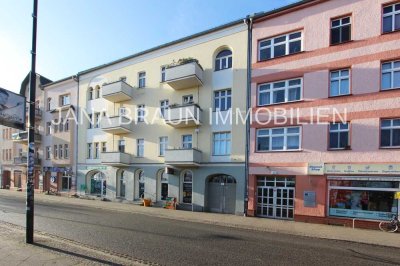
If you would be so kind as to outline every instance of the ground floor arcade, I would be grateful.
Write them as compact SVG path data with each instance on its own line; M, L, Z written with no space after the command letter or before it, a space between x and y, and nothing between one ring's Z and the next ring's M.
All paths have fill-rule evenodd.
M125 167L115 167L100 165L82 165L78 166L78 185L77 183L78 194L84 194L108 198L112 200L139 201L143 198L150 199L157 205L162 206L167 198L171 197L175 198L178 204L178 208L195 211L205 211L225 213L231 213L243 215L244 209L245 181L245 169L243 164L209 165L204 165L194 168L181 168L167 167L162 164L157 165L141 165Z

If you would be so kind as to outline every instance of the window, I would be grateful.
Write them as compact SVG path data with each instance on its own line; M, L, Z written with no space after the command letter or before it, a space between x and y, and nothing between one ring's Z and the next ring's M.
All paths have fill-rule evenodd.
M89 114L89 123L88 128L91 129L93 128L94 121L93 120L93 114Z
M58 155L58 145L54 145L54 159L57 159Z
M48 146L46 148L46 160L50 160L51 154L51 148L52 147Z
M182 148L185 149L191 149L192 147L192 135L183 135L182 138Z
M382 64L382 90L387 90L391 89L400 88L400 61L394 61L390 62L387 62Z
M380 146L383 147L400 147L400 118L398 119L386 119L381 121L381 135Z
M329 148L332 149L345 149L349 147L350 146L349 139L349 124L347 123L330 123L329 128Z
M126 107L120 107L119 110L119 115L123 117L126 117L127 113L127 111Z
M95 122L95 128L99 128L100 126L101 119L100 118L100 113L95 113L95 119L94 124Z
M383 33L386 33L395 31L400 30L400 3L396 3L398 4L394 4L383 7L383 24L382 22L383 28Z
M100 93L101 95L100 89L101 91L100 86L96 86L95 97L96 99L100 98Z
M144 157L144 139L137 139L137 157Z
M300 150L300 127L287 127L283 128L261 129L257 130L257 138L256 151L279 151L296 150Z
M168 100L164 100L160 102L160 113L162 118L166 117L165 116L165 114L169 106L169 102Z
M92 87L90 87L88 91L88 100L93 100L94 98L94 91Z
M168 137L160 137L159 140L159 156L165 156L165 150L167 149L168 143Z
M64 130L64 121L61 117L59 125L59 132L63 132Z
M65 132L68 132L69 130L69 119L68 117L65 121L64 128Z
M63 146L61 143L59 146L59 158L62 159L64 154L63 153Z
M65 159L69 159L69 146L70 145L66 144L64 146L64 157Z
M214 110L217 111L225 111L230 109L231 107L231 91L230 89L228 90L223 90L214 92Z
M214 133L213 136L213 155L230 155L231 151L231 133L229 132L221 132L217 133Z
M92 143L88 143L87 146L87 159L92 159Z
M61 96L60 97L60 102L61 106L71 105L70 104L70 95L63 95Z
M56 133L58 132L58 123L59 125L58 119L56 119L53 121L54 125L53 123L54 133Z
M146 85L146 73L144 72L140 72L138 75L138 87L140 88L144 88Z
M106 153L107 151L107 149L106 142L102 142L102 148L101 149L102 153Z
M119 140L118 143L118 151L121 153L125 153L125 140Z
M219 52L215 60L215 71L217 71L232 68L232 52L229 50L224 50L220 52Z
M166 67L164 66L162 67L161 68L161 82L165 82L166 78Z
M50 135L52 132L51 131L51 127L52 123L51 122L47 122L46 125L46 135Z
M351 18L349 17L346 17L337 19L331 21L331 43L332 45L347 42L351 40Z
M51 107L51 101L52 99L51 98L47 98L47 111L51 111L52 110Z
M185 171L183 175L183 186L182 191L183 189L182 198L183 203L191 204L192 202L192 194L193 180L193 176L191 171Z
M287 80L270 83L262 84L258 86L258 105L260 106L273 104L300 100L302 97L302 78Z
M140 122L144 122L145 118L145 105L138 105L137 112L137 121Z
M302 32L297 32L284 35L269 39L263 40L259 42L259 52L258 57L259 61L266 60L287 55L297 53L302 51Z
M335 96L346 95L350 94L350 70L348 69L344 69L342 70L331 71L330 74L330 96Z
M120 175L119 176L119 182L118 186L119 186L118 193L120 198L125 198L126 186L125 171L121 171Z
M184 103L182 104L193 104L194 100L193 99L193 95L185 95L187 96L183 96L182 102Z
M71 188L72 183L71 180L71 176L62 176L62 190L65 191L69 191Z
M99 159L100 157L100 145L97 141L95 144L94 142L95 147L95 151L94 156L95 159Z
M145 181L144 172L143 170L139 170L138 177L139 189L138 194L139 198L144 198L145 188Z

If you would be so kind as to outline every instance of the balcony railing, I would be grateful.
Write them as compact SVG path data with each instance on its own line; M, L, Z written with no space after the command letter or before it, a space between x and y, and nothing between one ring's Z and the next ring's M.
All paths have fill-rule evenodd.
M203 70L197 62L193 61L188 63L178 65L167 68L165 72L166 76L165 82L173 88L173 89L178 90L196 87L202 85L203 75Z
M190 149L169 149L165 151L165 164L167 164L173 166L199 166L202 160L202 153L201 151L194 148Z
M39 108L35 108L35 118L36 120L40 120L42 117L42 110ZM26 114L28 117L29 113L29 108L27 105L26 110Z
M113 134L125 134L133 132L131 120L123 116L114 116L116 117L112 117L106 118L108 117L103 117L101 121L101 129L106 132Z
M14 157L14 164L16 165L27 164L27 156L21 156L17 157ZM34 158L34 165L39 165L41 164L41 160L38 158Z
M112 83L104 84L102 90L102 94L103 98L108 100L112 102L119 102L131 100L133 97L133 89L130 85L125 82L121 80L122 81L117 81Z
M20 143L24 143L28 141L28 132L26 131L21 132L12 134L12 140L15 142ZM41 142L41 135L37 133L35 133L34 139L35 137L35 142Z
M166 110L164 114L165 123L176 128L187 127L191 127L201 125L202 109L196 104L191 104L187 105L183 105L171 106Z
M100 157L101 159L102 164L114 166L125 166L129 165L132 161L132 155L127 153L117 152L103 152Z

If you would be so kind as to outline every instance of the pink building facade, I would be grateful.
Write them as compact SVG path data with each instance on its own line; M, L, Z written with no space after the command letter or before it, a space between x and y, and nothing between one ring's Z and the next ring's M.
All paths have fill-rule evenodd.
M252 75L251 98L253 117L250 133L249 188L248 215L253 216L325 223L350 224L355 217L357 225L362 226L387 218L399 213L397 194L400 190L400 1L374 0L335 0L331 1L308 1L261 16L254 20L253 35Z

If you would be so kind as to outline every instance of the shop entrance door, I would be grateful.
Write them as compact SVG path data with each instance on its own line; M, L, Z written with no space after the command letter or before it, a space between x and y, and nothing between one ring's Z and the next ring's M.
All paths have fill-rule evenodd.
M258 182L257 197L257 212L258 216L263 217L282 219L293 219L294 212L295 178L265 177L259 177L257 181Z

